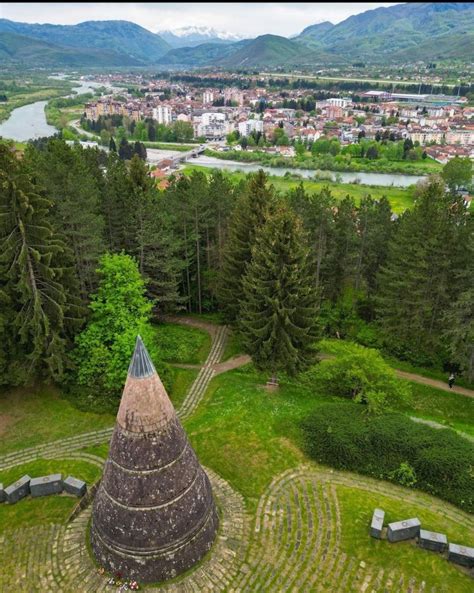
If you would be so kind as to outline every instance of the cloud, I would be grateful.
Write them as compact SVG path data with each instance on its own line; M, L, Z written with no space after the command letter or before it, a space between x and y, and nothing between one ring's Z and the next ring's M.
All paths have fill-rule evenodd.
M205 26L223 30L245 37L252 37L266 33L288 36L298 33L307 26L328 20L336 24L352 15L382 6L389 6L396 3L224 3L220 4L208 3L36 3L7 3L0 3L0 17L16 21L34 23L74 24L87 20L126 20L134 22L154 32L167 29L174 29L186 26Z

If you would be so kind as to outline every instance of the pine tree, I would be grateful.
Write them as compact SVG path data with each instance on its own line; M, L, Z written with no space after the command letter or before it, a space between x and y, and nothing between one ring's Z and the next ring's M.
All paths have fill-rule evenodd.
M377 298L377 315L383 332L390 348L401 357L406 357L420 364L429 364L440 354L441 336L444 326L444 314L451 302L457 299L461 286L456 272L466 265L465 250L459 239L465 212L460 200L445 193L444 182L437 178L432 178L422 189L414 208L404 213L400 220L398 229L390 244L386 265L382 267L378 280L380 288Z
M286 206L281 203L258 231L252 251L252 259L243 278L243 293L240 326L246 350L252 357L257 368L271 373L274 379L279 372L285 372L290 375L294 375L308 366L313 359L312 346L316 338L317 295L314 285L314 272L306 237L300 219Z
M68 334L68 318L71 314L69 291L75 288L73 284L65 286L72 279L63 263L70 260L67 247L50 223L51 202L40 194L23 162L7 155L8 147L0 146L0 281L1 297L8 310L9 319L3 318L3 337L8 345L7 376L3 378L7 383L18 384L25 383L36 375L57 379L62 377L67 360Z
M220 287L220 303L226 320L230 323L236 324L238 320L240 311L240 301L242 297L242 280L252 256L252 250L257 232L263 225L272 207L274 200L274 186L267 186L267 175L261 170L252 176L245 191L236 202L229 225L229 237L225 248Z
M164 196L154 195L148 203L148 208L145 214L141 238L144 253L143 262L143 273L147 280L147 294L155 302L158 315L175 311L183 306L184 297L180 295L179 290L182 272L186 264L181 257L182 249L182 242L175 233L176 223L176 216L166 206L166 200Z
M24 160L37 180L45 189L54 206L51 212L55 226L64 236L74 256L75 268L78 277L81 297L85 302L97 283L96 271L98 260L104 249L104 220L100 210L100 190L97 177L97 161L93 166L81 147L70 148L62 140L51 140L45 150L40 152L29 147Z
M331 243L328 249L326 295L334 302L343 295L345 288L352 288L354 285L358 247L360 238L357 232L357 210L354 201L351 197L347 196L337 204L337 210L334 217L334 224Z
M101 211L105 220L105 235L109 249L114 252L125 251L132 254L135 245L135 231L131 223L134 213L134 200L132 184L125 163L115 154L110 154L108 159L105 186L101 202Z
M332 244L334 229L334 211L336 204L329 189L325 188L318 194L307 195L302 184L297 189L290 193L290 202L293 208L303 221L305 228L309 235L312 250L315 254L316 259L315 276L315 286L321 298L328 275L328 250Z

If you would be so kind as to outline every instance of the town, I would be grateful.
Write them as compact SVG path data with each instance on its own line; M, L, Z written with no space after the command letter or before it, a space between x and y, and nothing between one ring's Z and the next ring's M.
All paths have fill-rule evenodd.
M254 86L246 91L235 87L216 88L212 86L172 82L166 79L136 79L126 76L109 75L93 77L94 82L135 85L135 93L107 94L96 100L84 104L83 118L89 128L94 129L88 122L113 121L132 131L139 129L139 139L146 141L159 140L154 125L172 127L175 122L189 123L187 133L177 139L184 141L217 142L216 151L240 150L265 152L294 158L299 150L310 149L320 137L339 141L330 145L330 154L360 156L360 150L354 147L362 139L379 142L379 148L368 152L368 158L384 157L388 160L400 160L404 151L397 146L386 148L387 142L412 141L405 157L412 162L429 157L443 164L455 156L474 158L474 108L468 104L468 98L457 95L436 94L436 89L429 94L415 94L373 90L334 94L327 91L269 89L262 77L250 79Z

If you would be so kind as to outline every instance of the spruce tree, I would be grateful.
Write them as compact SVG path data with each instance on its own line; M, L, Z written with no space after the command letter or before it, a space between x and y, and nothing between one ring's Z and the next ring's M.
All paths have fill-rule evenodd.
M37 375L55 379L62 377L67 359L68 335L68 320L72 312L69 295L75 288L65 264L71 259L67 247L51 224L50 215L52 202L39 193L24 163L7 154L8 148L0 145L0 297L8 313L8 319L2 318L2 341L8 345L6 373L2 380L11 384L23 384Z
M243 298L241 302L241 312L240 327L246 350L252 357L257 368L270 373L275 380L279 371L293 375L304 369L312 362L314 353L312 347L316 337L317 298L314 283L314 272L306 235L303 230L301 221L287 206L280 204L274 213L269 216L263 226L258 230L252 252L252 258L243 279Z
M82 299L86 302L97 283L96 270L98 261L105 248L104 241L104 220L100 210L100 191L98 179L97 162L93 163L81 147L70 148L63 140L51 140L42 152L29 148L25 157L25 161L36 179L45 189L54 206L51 211L55 227L63 234L74 256L74 265L78 280Z
M221 307L227 322L234 324L238 322L240 311L240 302L242 298L242 279L251 260L253 247L256 235L264 223L272 207L275 195L273 186L267 186L267 175L261 170L252 176L245 191L236 202L229 225L229 235L224 254L219 295Z
M459 239L464 228L465 209L460 200L445 192L444 182L436 177L431 179L423 186L413 209L405 212L400 220L396 234L390 243L386 265L382 267L378 280L380 287L377 298L377 316L388 346L399 356L408 358L419 364L431 364L441 353L441 334L444 328L444 314L452 301L456 300L462 287L457 271L466 265L466 251Z

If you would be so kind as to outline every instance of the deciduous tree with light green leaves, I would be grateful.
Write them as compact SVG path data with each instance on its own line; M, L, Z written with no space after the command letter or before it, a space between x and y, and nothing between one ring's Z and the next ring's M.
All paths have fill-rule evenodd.
M379 351L348 342L337 344L324 340L318 345L323 351L333 353L333 358L322 360L319 364L308 371L304 378L310 385L320 384L325 391L334 395L350 398L359 403L366 405L369 414L378 414L397 407L401 404L408 402L410 395L408 384L398 379L394 371L383 359Z
M139 273L136 261L128 255L123 254L107 254L102 257L98 271L99 279L99 288L92 297L90 306L91 312L90 322L86 328L76 339L77 348L75 354L77 365L77 382L91 390L98 396L119 396L125 381L128 367L135 343L137 335L141 336L156 366L158 366L160 356L153 340L152 328L149 322L153 303L145 297L146 290L145 283Z

